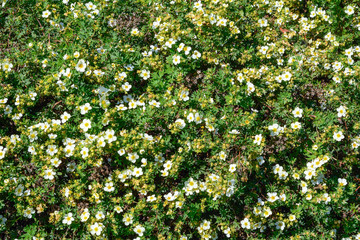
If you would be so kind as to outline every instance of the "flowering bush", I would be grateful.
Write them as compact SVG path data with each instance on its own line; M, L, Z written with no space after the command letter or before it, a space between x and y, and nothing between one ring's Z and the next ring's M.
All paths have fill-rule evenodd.
M358 1L309 0L305 1L231 0L171 1L149 0L93 0L89 1L59 0L2 0L0 15L0 85L0 235L2 239L244 239L360 239L359 151L360 139L360 6Z

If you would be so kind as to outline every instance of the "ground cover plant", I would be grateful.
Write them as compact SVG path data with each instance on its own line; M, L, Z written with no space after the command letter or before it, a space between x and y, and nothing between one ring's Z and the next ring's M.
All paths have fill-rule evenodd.
M168 0L93 0L89 1L61 0L0 0L0 235L1 239L298 239L360 239L360 176L359 156L360 134L360 2L355 0L287 0L281 1L259 0Z

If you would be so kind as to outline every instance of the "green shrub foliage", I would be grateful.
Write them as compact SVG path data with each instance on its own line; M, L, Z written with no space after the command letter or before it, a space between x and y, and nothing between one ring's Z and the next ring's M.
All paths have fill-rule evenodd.
M0 17L0 226L0 239L207 239L360 239L360 168L359 164L360 124L360 5L358 0L250 0L93 0L89 1L63 0L1 0Z

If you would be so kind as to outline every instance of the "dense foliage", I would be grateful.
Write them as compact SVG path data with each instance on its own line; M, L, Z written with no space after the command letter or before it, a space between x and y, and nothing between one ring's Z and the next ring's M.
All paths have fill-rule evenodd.
M0 239L293 239L360 239L360 170L359 161L360 125L360 2L356 0L251 0L175 0L171 1L151 0L1 0L0 21Z

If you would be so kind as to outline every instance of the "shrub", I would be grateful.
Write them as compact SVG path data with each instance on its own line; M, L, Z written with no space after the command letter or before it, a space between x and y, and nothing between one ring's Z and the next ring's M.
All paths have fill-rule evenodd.
M194 239L360 239L359 173L360 115L359 107L360 6L357 1L328 1L209 0L195 1L123 0L62 1L56 0L2 0L1 17L0 88L0 235L6 239Z

